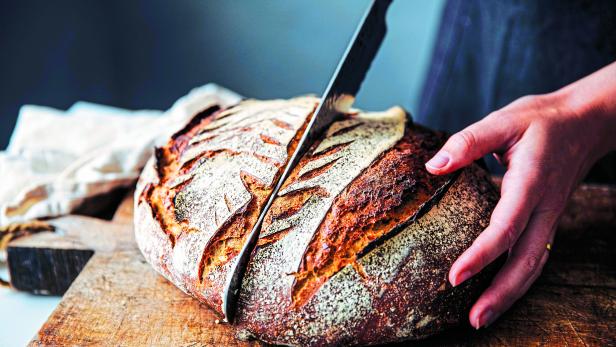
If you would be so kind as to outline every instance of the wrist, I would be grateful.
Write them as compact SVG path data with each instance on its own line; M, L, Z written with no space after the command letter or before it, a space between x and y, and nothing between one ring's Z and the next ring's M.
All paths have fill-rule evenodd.
M598 157L600 157L611 151L616 150L616 138L613 134L616 129L616 80L608 80L595 77L600 71L581 80L573 83L553 93L556 98L560 101L563 109L572 117L579 119L581 127L580 130L587 129L587 135L592 141L593 146Z

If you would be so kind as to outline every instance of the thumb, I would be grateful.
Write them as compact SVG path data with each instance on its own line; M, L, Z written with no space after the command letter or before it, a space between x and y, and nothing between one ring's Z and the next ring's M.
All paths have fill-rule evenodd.
M466 166L478 159L489 153L504 150L511 138L511 131L515 126L503 119L497 120L496 114L493 114L480 121L451 136L440 150L425 164L427 169L430 173L438 175L447 174Z

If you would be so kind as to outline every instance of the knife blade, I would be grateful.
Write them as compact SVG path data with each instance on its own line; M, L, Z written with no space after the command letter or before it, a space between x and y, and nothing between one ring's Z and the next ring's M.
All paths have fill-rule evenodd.
M222 309L227 321L232 322L235 312L238 296L239 287L251 253L258 239L259 231L265 216L283 183L313 142L337 117L341 113L348 110L351 106L387 31L385 18L387 10L393 0L372 0L364 14L354 34L332 76L316 110L300 140L270 196L256 223L251 230L246 242L237 257L225 284L222 300Z

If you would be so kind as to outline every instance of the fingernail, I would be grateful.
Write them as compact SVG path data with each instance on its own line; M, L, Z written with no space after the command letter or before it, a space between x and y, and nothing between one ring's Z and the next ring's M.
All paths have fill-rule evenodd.
M426 163L426 167L427 166L433 169L440 169L446 166L450 159L448 153L444 152L438 152L435 156Z
M457 286L462 283L469 279L472 275L470 271L464 271L456 277L454 287Z
M475 328L478 329L482 327L486 327L490 325L496 317L494 313L491 309L486 309L477 319Z

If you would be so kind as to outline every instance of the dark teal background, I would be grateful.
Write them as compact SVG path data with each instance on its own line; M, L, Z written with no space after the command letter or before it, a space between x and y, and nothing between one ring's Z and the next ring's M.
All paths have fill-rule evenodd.
M364 0L295 0L216 0L202 1L124 0L90 1L86 0L36 1L10 1L0 2L0 149L7 145L20 105L31 103L66 108L79 99L133 109L142 108L166 109L179 97L195 86L214 81L249 97L265 98L288 97L305 93L321 93L368 3ZM391 6L388 17L389 33L358 97L358 106L379 110L399 103L414 112L417 108L420 91L426 72L444 1L397 0Z

